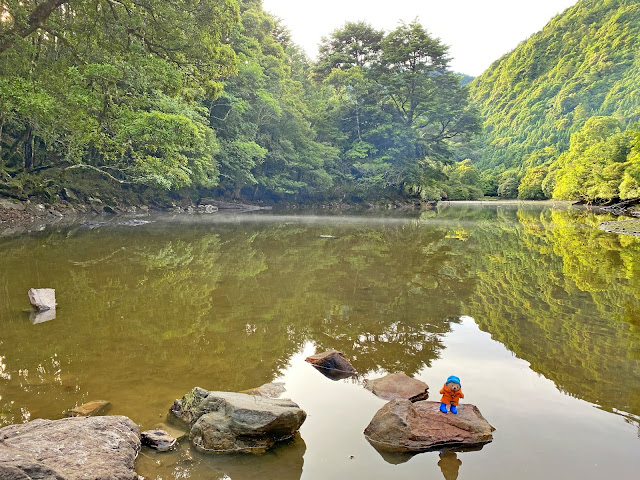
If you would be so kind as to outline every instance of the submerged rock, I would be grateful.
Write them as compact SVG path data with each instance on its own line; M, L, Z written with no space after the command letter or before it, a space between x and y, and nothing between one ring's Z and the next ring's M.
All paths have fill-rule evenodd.
M398 398L389 402L378 411L364 432L367 439L377 450L387 452L416 452L432 450L445 446L477 446L493 441L492 433L495 429L488 423L474 405L466 404L458 406L458 414L445 414L439 411L440 403L424 401L413 403L408 400Z
M189 431L166 423L157 423L153 428L153 430L162 430L168 433L172 437L179 441L189 436Z
M77 480L89 478L93 480L137 480L138 477L134 470L134 463L140 447L140 436L138 428L131 420L123 416L107 416L103 417L69 418L58 420L46 420L38 419L25 424L13 425L0 429L0 478L22 480L32 479L53 480Z
M333 349L307 357L305 361L310 363L318 369L322 369L329 373L322 372L328 377L334 379L345 378L357 374L356 370L341 352Z
M381 378L370 380L366 379L364 383L365 388L377 396L384 399L389 400L396 398L402 398L411 400L413 402L425 400L428 398L428 386L426 383L408 376L403 372L396 372Z
M56 306L55 293L55 289L49 288L33 289L33 288L28 291L29 300L32 307L38 311L42 311L55 310Z
M91 401L67 411L67 416L75 417L80 416L93 416L102 413L110 406L110 402L103 400L94 400L96 401Z
M203 451L221 453L261 453L272 447L275 443L293 437L307 417L306 413L295 403L287 399L276 399L256 396L240 393L208 391L197 387L180 399L175 401L169 412L191 425L190 440L195 447Z
M170 435L167 431L160 429L155 429L142 432L141 437L142 444L161 452L167 451L173 447L176 443L177 439Z
M270 383L264 384L259 387L254 388L241 391L239 393L264 397L273 398L277 398L286 391L285 387L283 382L274 382Z

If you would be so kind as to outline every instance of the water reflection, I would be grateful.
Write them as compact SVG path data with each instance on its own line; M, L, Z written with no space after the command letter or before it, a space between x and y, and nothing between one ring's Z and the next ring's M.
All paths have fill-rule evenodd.
M439 457L438 465L445 479L446 480L457 480L459 473L460 466L462 465L462 461L457 458L457 454L453 451L449 450L440 452Z
M203 454L191 448L184 442L174 451L159 453L147 448L143 449L136 464L136 472L146 478L193 478L247 480L299 480L302 476L306 446L303 439L298 434L294 439L279 445L262 455L212 455Z
M158 222L133 228L61 229L24 237L0 239L0 425L18 422L27 416L57 418L74 405L99 398L111 401L114 414L125 414L149 429L165 414L172 401L196 386L217 390L243 390L272 381L288 367L293 356L310 341L318 352L332 348L342 351L361 374L402 371L411 376L428 370L443 353L447 337L462 315L473 315L479 327L527 362L532 370L553 381L559 390L621 415L635 424L640 415L640 242L634 238L606 234L594 228L602 218L585 212L459 207L426 212L418 219L356 220L261 216L211 223L168 225ZM57 319L32 325L23 313L28 289L42 283L57 289L60 311ZM188 448L165 457L152 456L151 464L161 460L165 478L180 478L180 470L213 468ZM280 452L291 466L289 477L299 479L305 447L302 441ZM228 475L230 464L211 474L244 479L242 470ZM445 476L454 474L450 454L439 459L447 469ZM366 424L354 428L359 434Z

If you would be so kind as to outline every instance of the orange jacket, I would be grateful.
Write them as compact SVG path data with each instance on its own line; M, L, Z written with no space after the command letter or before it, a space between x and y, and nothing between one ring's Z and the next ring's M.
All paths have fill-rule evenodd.
M449 404L457 406L460 398L464 398L464 394L462 393L461 389L455 392L454 392L445 384L440 392L443 396L442 395L441 403Z

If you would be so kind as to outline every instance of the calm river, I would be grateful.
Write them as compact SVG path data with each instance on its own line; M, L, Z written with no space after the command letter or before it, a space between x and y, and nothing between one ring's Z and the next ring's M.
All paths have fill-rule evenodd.
M164 419L173 401L197 385L212 390L238 391L276 380L286 382L286 394L309 413L298 438L262 456L205 456L182 444L177 451L161 454L144 448L137 461L137 471L147 479L318 480L331 479L456 479L570 479L635 478L640 470L640 239L601 232L596 227L604 218L585 212L544 208L451 206L409 217L389 216L248 214L161 218L140 226L102 225L55 228L24 236L0 238L0 426L36 418L61 418L65 410L92 399L111 401L110 413L127 415L146 430ZM362 388L362 380L401 370L430 384L433 400L449 374L460 376L466 403L475 403L495 429L494 441L478 451L440 458L438 452L407 456L379 455L361 433L384 402ZM342 350L362 376L338 381L329 380L303 361L306 356L330 348ZM27 292L30 287L55 287L59 306L54 319L29 318Z

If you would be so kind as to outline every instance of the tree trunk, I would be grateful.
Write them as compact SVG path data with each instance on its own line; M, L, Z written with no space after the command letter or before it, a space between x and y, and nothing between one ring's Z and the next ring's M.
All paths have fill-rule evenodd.
M35 7L35 8L26 20L26 23L18 22L0 36L0 56L13 46L17 37L24 38L45 25L52 12L68 0L45 0L44 2Z
M35 138L31 129L29 129L29 132L24 144L24 170L28 171L32 169L34 165L35 150L34 148Z

